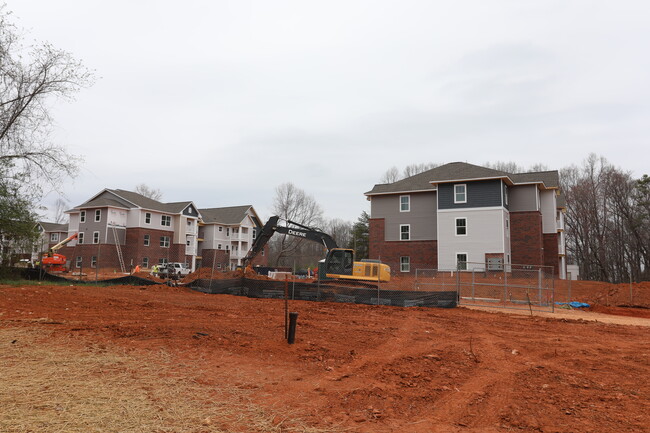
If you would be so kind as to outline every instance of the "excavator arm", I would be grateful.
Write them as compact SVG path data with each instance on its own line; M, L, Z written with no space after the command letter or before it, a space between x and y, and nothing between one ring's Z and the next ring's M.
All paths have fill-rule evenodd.
M337 247L335 240L329 235L315 228L309 227L292 221L286 220L286 225L278 225L280 218L279 216L272 216L266 223L257 237L253 245L246 256L243 261L244 266L247 266L263 249L270 239L276 232L301 238L320 243L330 250Z

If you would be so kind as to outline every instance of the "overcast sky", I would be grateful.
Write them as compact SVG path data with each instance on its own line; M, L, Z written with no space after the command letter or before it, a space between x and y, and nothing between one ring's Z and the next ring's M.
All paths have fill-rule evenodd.
M592 151L637 177L649 172L650 102L650 1L636 1L522 1L282 1L6 0L17 24L29 32L28 38L48 42L73 54L100 77L92 88L82 90L73 102L58 102L51 107L57 125L52 139L86 158L79 177L63 187L71 206L78 205L104 188L132 189L141 182L163 191L163 202L191 200L200 208L252 204L264 219L269 218L276 186L290 181L319 201L327 217L353 220L370 207L363 193L371 189L387 169L415 163L464 161L480 165L489 161L512 161L526 167L540 162L553 169L580 163ZM59 196L51 192L43 201L50 206Z

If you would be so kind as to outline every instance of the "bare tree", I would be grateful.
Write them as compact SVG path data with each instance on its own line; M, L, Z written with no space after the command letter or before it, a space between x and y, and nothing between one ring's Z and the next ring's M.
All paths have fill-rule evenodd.
M645 279L649 277L647 270L650 263L650 220L644 216L642 201L638 199L644 194L643 179L635 181L630 174L613 166L604 158L591 153L580 167L575 166L567 167L561 171L562 188L567 198L566 229L568 253L580 267L580 275L586 279L616 282Z
M426 163L414 164L408 165L403 171L403 178L407 178L426 171L439 166L441 164L431 163Z
M3 175L14 179L20 177L24 185L35 186L42 182L57 186L66 177L76 175L80 158L69 154L63 146L52 143L49 139L52 119L48 110L48 101L59 99L69 99L81 88L91 85L94 79L93 74L67 52L55 48L47 43L26 47L22 45L18 30L9 20L10 13L6 11L5 5L0 5L0 162L5 163Z
M142 182L135 187L135 192L141 195L154 200L159 201L162 199L162 192L158 189L151 188Z
M328 221L325 226L326 227L326 231L336 242L339 247L347 247L352 241L352 228L353 224L351 222L336 218Z
M58 198L55 202L54 207L54 222L58 224L62 223L66 220L66 216L65 212L69 206L69 204L66 200L62 198Z
M393 166L384 173L380 179L380 183L385 184L393 183L399 180L400 180L400 175L399 171L397 167Z
M276 188L276 193L273 205L273 212L281 218L285 220L292 221L306 226L316 228L322 224L323 220L323 211L314 198L290 182L282 184ZM286 265L291 265L293 260L301 256L300 250L304 243L304 239L298 237L285 235L277 235L270 241L270 250L271 260L277 266L283 263Z

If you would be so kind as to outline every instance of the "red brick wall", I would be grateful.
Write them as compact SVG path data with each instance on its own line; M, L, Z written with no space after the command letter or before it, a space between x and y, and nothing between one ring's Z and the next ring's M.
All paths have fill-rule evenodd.
M559 242L557 233L553 233L551 234L543 234L544 250L544 265L553 267L554 276L559 277L559 251L558 242Z
M200 252L202 257L200 266L203 268L212 268L214 264L214 269L228 269L230 261L230 255L229 251L224 250L208 249L204 249ZM219 263L222 267L217 267Z
M510 219L511 252L512 264L544 265L544 245L542 233L542 217L540 212L536 211L530 212L510 212Z
M416 268L437 268L438 264L437 249L437 241L433 240L423 241L384 241L384 219L370 219L370 234L369 259L380 259L384 263L389 264L394 272L399 272L400 266L400 257L406 256L410 257L411 269L411 273L414 273Z
M159 259L164 258L169 262L179 262L183 263L187 260L191 265L191 256L184 255L186 246L183 244L173 244L173 232L169 231L155 230L143 228L128 228L126 231L126 245L121 245L122 252L127 270L132 260L134 264L142 265L143 258L147 257L149 260L149 267L159 263ZM170 239L170 248L160 247L160 236L168 236ZM150 246L144 246L144 235L150 235ZM115 265L119 268L119 262Z

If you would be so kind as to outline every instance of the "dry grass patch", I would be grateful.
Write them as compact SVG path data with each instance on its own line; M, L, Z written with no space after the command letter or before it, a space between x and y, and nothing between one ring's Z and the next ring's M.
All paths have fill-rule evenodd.
M198 383L196 371L180 369L164 351L156 355L155 359L147 359L110 347L95 345L86 346L81 342L70 337L53 339L51 334L41 328L1 327L0 335L0 431L8 433L47 432L121 432L147 433L178 432L224 433L237 432L288 432L323 433L336 431L307 427L296 418L284 413L271 413L252 403L249 390L216 388Z

